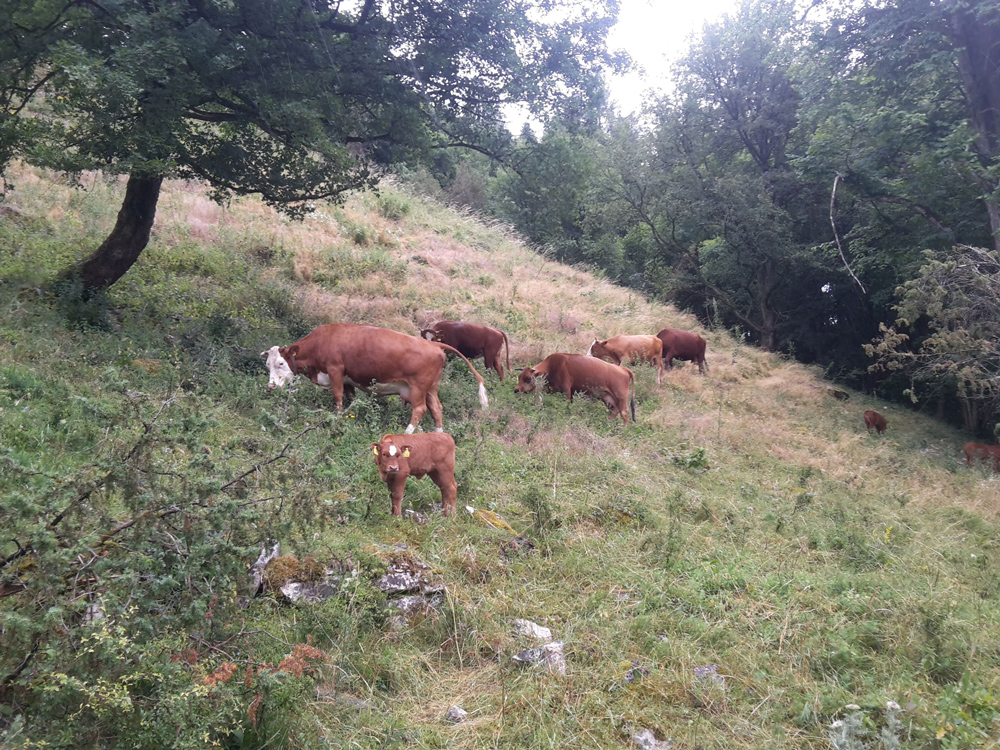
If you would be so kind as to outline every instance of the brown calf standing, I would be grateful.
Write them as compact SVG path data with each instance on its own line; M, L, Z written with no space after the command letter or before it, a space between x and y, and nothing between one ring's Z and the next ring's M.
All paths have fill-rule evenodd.
M446 433L427 433L425 434L385 435L380 442L371 444L380 477L388 486L391 497L391 511L393 515L401 515L401 506L407 477L412 476L418 479L428 475L441 491L443 509L446 516L455 513L457 486L454 474L455 460L455 444L452 436Z
M601 359L607 359L617 365L622 365L624 361L633 364L647 362L657 368L657 384L661 384L664 371L662 355L662 342L658 337L651 335L618 335L605 340L595 340L588 351L588 355Z
M994 472L1000 473L1000 446L994 446L973 442L968 442L963 447L963 451L967 465L973 466L976 458L986 461L992 458Z
M887 422L884 416L877 412L872 410L866 410L863 416L866 427L869 432L874 428L879 435L883 434L887 428Z

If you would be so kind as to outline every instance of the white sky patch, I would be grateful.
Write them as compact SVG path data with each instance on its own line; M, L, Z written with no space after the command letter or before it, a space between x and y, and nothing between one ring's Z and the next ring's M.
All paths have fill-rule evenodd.
M696 2L684 2L680 0L622 0L618 21L609 34L608 45L611 50L623 50L630 54L638 69L625 75L608 75L606 82L617 114L624 116L636 113L655 96L669 91L672 85L671 66L689 50L692 39L699 35L706 23L717 21L725 14L735 14L739 6L739 0L700 0ZM542 134L541 124L532 119L525 106L507 105L503 109L508 128L516 135L520 134L525 122L530 122L537 136Z
M619 114L626 115L636 112L651 99L650 91L661 93L671 88L671 66L688 51L693 35L699 35L706 22L714 22L727 13L735 13L739 5L738 0L700 0L696 2L678 2L674 0L622 0L618 22L609 35L609 48L624 49L641 69L624 76L609 76L608 86Z

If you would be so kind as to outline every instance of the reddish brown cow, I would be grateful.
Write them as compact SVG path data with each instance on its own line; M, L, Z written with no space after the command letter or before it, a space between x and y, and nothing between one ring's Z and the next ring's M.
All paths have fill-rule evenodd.
M301 340L287 347L274 346L265 353L270 374L269 388L284 387L299 371L319 386L330 386L338 411L342 411L345 388L350 396L352 388L371 389L378 395L397 395L412 407L407 433L413 433L427 409L431 412L437 433L443 431L442 409L438 393L446 358L445 351L454 351L466 361L478 381L480 403L484 409L489 407L483 379L466 358L450 346L374 326L347 324L326 324L318 327Z
M610 409L609 419L613 420L620 414L627 426L630 405L633 422L635 418L634 374L626 368L583 355L564 353L553 353L535 367L526 367L521 371L515 391L519 393L530 393L536 390L536 376L546 378L545 389L549 392L564 393L571 402L574 393L581 392L601 399Z
M656 334L662 344L662 356L666 370L672 369L672 361L676 359L692 361L698 365L700 374L704 374L707 366L705 358L706 340L698 334L671 328L665 328Z
M477 324L452 321L439 321L430 328L421 330L421 337L446 344L452 347L469 359L484 357L486 369L494 368L503 382L505 374L499 355L502 348L506 347L507 370L510 370L509 355L509 344L505 333L500 330Z
M604 340L595 340L588 351L588 355L602 359L607 359L617 365L621 365L624 360L632 364L647 362L657 368L657 384L661 384L664 371L662 356L662 343L657 336L649 335L620 335Z
M993 468L995 472L1000 473L1000 446L994 446L973 442L968 442L963 447L963 451L967 465L972 466L977 458L986 461L992 458Z
M872 410L866 410L863 415L864 422L869 433L874 428L879 435L883 434L887 428L887 422L884 416L877 412Z
M455 462L455 444L451 435L443 433L405 435L385 435L380 442L371 444L380 477L388 486L391 497L391 513L399 517L407 477L412 476L418 479L428 475L441 491L443 509L446 516L455 513L457 486L454 474Z

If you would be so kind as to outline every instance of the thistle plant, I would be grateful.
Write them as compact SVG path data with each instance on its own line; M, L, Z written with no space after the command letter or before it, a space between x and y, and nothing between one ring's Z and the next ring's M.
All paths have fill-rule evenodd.
M864 715L859 706L855 704L850 704L845 707L849 712L844 719L834 721L831 725L829 735L834 750L876 750L875 743L866 743L864 739L869 733L864 724ZM879 736L880 742L880 750L898 750L902 747L900 737L904 724L898 719L902 709L896 701L888 701L886 705L886 722Z

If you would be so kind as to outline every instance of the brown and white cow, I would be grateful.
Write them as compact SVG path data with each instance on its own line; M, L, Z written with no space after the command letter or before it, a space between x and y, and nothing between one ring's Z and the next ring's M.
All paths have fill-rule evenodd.
M976 459L981 459L985 461L992 459L993 468L995 472L1000 473L1000 445L996 446L973 442L969 442L964 445L962 450L965 455L965 461L969 466L973 466Z
M666 369L672 369L672 361L676 359L692 361L698 365L700 374L704 374L707 366L705 358L706 340L698 334L671 328L665 328L656 334L662 344L662 355Z
M877 412L872 410L866 410L863 415L864 422L868 431L875 429L877 434L882 435L887 428L887 422L884 416Z
M401 516L401 506L407 477L421 478L428 475L441 491L443 511L446 516L455 513L457 483L454 475L455 461L455 444L452 436L446 433L428 433L405 435L385 435L380 442L371 444L380 477L388 486L391 497L391 511L393 515Z
M439 321L429 328L421 330L421 337L449 345L470 359L482 356L487 369L495 369L502 382L504 378L504 369L499 356L502 348L506 346L507 369L510 370L509 355L509 345L506 334L500 330L477 324L454 321Z
M620 335L604 340L595 340L586 354L601 359L607 359L617 365L622 365L623 361L632 364L647 362L657 368L657 384L661 384L664 371L662 355L662 343L657 336L649 335Z
M301 373L318 385L331 388L338 411L342 411L345 390L350 394L353 388L372 390L378 395L399 395L404 402L411 404L411 420L405 432L412 433L418 427L424 413L429 409L437 432L443 431L442 412L438 391L446 359L445 351L454 351L466 361L479 383L479 399L484 410L488 404L483 378L466 358L450 346L374 326L339 323L319 326L302 339L286 347L273 346L266 353L270 388L283 387L292 380L295 374Z
M609 419L613 420L620 414L627 426L630 405L633 422L635 418L634 374L626 368L583 355L564 353L553 353L534 367L526 367L521 372L514 390L518 393L532 393L537 389L536 377L545 378L545 389L549 392L564 393L571 402L575 393L586 393L602 400L610 410Z

